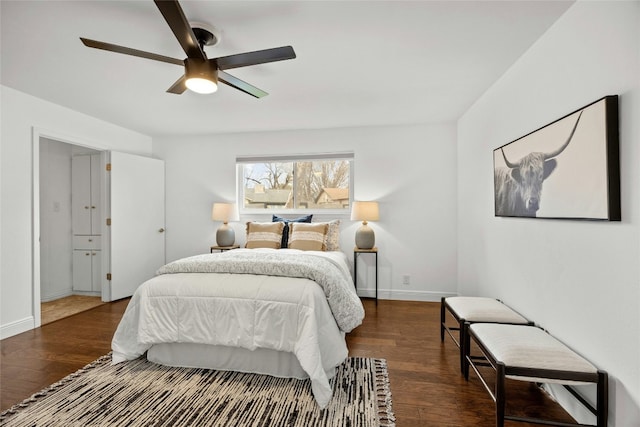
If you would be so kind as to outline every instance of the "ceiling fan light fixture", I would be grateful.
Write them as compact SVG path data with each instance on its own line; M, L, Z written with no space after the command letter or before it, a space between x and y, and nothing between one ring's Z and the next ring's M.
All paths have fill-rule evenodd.
M185 83L188 89L194 92L202 94L210 94L216 92L218 87L217 83L211 80L204 78L197 77L193 77L187 79Z
M188 89L197 93L204 94L208 94L216 92L218 87L217 69L213 67L209 61L196 60L187 58L185 61L185 84Z

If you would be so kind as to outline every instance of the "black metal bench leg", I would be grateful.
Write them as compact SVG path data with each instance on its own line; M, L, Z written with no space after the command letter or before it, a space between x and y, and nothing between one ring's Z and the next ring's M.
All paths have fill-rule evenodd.
M607 427L608 413L608 374L602 371L598 371L597 398L597 427Z
M496 375L495 394L496 416L496 427L504 427L505 407L505 366L501 363L496 363Z
M462 372L466 381L468 381L469 375L469 367L470 363L468 359L471 355L470 354L471 343L470 342L470 334L468 330L469 325L470 324L466 323L463 325L464 329L464 337L462 342L461 340L462 367Z
M441 320L440 327L440 332L441 342L445 341L444 340L445 322L445 297L441 297L440 317L440 322Z
M469 324L464 321L464 319L460 319L459 324L459 332L460 354L460 367L461 373L464 373L465 359L465 353L467 345L467 341L466 337L468 336L468 328L467 330Z

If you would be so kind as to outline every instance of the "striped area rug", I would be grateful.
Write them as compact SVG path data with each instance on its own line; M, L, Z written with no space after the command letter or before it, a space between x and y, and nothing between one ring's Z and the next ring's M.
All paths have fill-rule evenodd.
M336 377L332 381L334 394L327 408L320 411L311 393L310 381L278 378L262 375L201 369L168 367L148 362L145 357L111 366L109 354L0 414L0 425L8 427L35 426L169 426L222 426L245 427L302 426L368 427L395 426L385 359L349 358L338 368Z

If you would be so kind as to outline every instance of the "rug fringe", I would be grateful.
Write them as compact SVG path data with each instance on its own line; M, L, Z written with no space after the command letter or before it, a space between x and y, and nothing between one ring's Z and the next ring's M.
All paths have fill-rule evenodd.
M396 418L392 408L392 398L387 370L387 364L385 359L374 359L376 382L376 390L378 409L378 416L380 423L380 427L395 427Z

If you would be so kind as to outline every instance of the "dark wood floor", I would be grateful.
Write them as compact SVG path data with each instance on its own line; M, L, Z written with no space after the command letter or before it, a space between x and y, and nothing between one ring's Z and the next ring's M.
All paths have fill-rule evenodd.
M0 410L4 410L32 395L32 394L70 374L110 351L110 342L119 321L129 301L125 300L107 304L45 325L41 327L0 341L1 356L0 363Z
M473 373L467 383L460 374L457 348L448 337L442 345L439 335L439 303L388 301L379 301L377 307L372 300L365 300L366 316L365 322L347 337L351 356L385 358L388 364L394 410L398 427L426 426L445 427L495 426L493 402ZM84 366L110 350L110 341L128 301L124 300L96 308L1 341L0 387L1 391L0 410L4 410L43 388ZM508 411L520 414L553 416L565 421L573 420L535 386L515 381L508 384ZM506 422L507 426L526 426L530 424Z

